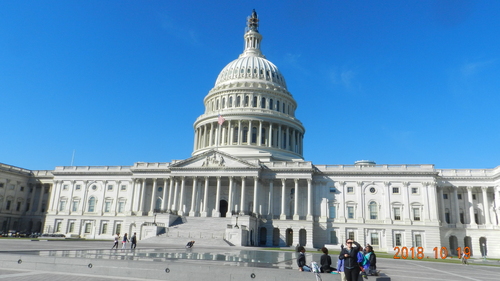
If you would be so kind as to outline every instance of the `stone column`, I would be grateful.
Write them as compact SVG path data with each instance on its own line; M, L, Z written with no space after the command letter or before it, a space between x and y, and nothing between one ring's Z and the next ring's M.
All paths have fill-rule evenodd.
M226 133L227 129L224 129L227 127L222 125L220 126L222 133L221 131L222 135L221 137L220 144L221 146L226 144Z
M153 215L153 214L155 210L155 205L157 197L157 178L153 178L153 185L152 190L150 210L149 212L150 214L148 215Z
M473 186L467 186L467 204L469 219L469 225L473 226L477 226L476 222L475 221L474 205L473 202L472 192L474 188Z
M247 214L246 201L246 179L243 175L243 177L241 177L242 184L241 185L241 194L240 211L240 215L245 215Z
M208 124L210 125L210 131L209 135L208 146L212 146L213 145L212 141L213 137L213 132L214 130L213 125L212 123Z
M364 223L365 221L365 202L363 186L363 182L361 181L357 181L356 184L357 182L356 190L358 199L357 212L356 212L358 216L357 216L359 224L360 223Z
M254 188L253 205L253 209L252 211L255 215L260 216L260 214L258 210L258 190L259 192L258 183L258 177L254 177Z
M299 201L298 197L299 199L299 179L294 179L294 186L295 190L294 199L294 209L293 220L299 220L298 205Z
M277 148L282 149L283 149L282 146L283 143L282 138L282 125L279 125L278 134L278 143Z
M247 136L247 145L251 145L252 141L251 136L252 138L252 121L250 120L249 122Z
M196 216L196 203L197 185L197 176L193 177L193 187L192 192L191 205L191 209L189 213L189 216Z
M130 215L137 209L134 209L135 204L136 206L137 197L135 193L136 193L136 185L137 179L133 178L135 179L132 179L132 188L131 193L132 195L130 200L131 200L130 208L129 211L129 215Z
M179 180L178 178L174 178L175 182L175 188L173 196L172 209L172 211L177 211L178 209L178 192Z
M146 179L142 179L141 192L140 202L139 213L142 217L143 214L145 201L146 189Z
M307 215L306 219L309 221L312 221L313 219L313 215L312 208L313 202L312 183L312 179L307 179L307 200L308 198L307 205Z
M440 206L441 216L441 225L444 225L448 223L446 221L445 208L443 196L443 191L444 187L440 186L438 189L439 193L439 197L438 201Z
M339 221L341 222L345 222L346 220L345 212L347 207L346 204L345 193L346 195L345 186L345 182L343 181L338 181L337 183L337 187L340 191L341 195L341 200L339 208Z
M33 211L36 188L36 185L32 184L31 183L29 187L32 190L31 195L29 209L28 208L27 213L31 214ZM54 184L55 187L57 187L57 180ZM50 204L51 205L53 205L52 200ZM54 191L55 190L52 190L52 194Z
M430 220L433 222L437 222L439 221L438 217L439 209L437 201L436 183L431 181L428 185L429 206Z
M491 225L491 220L490 216L489 205L487 195L487 191L488 187L487 186L483 186L481 187L483 202L483 209L486 225Z
M167 206L167 193L168 183L170 180L170 178L165 178L164 180L163 191L162 198L161 211L166 211L167 209L166 204Z
M387 224L391 224L393 223L391 211L391 203L390 199L391 189L391 183L387 181L385 181L384 184L384 198L385 216L384 223Z
M243 132L241 125L241 120L238 120L238 134L237 145L241 145L242 141L242 130Z
M286 128L285 146L284 149L287 150L291 150L289 149L290 147L290 141L289 143L290 137L290 131L288 125Z
M423 182L422 184L421 191L422 189L421 194L423 198L423 212L421 215L421 220L425 222L429 222L430 220L430 215L431 209L429 204L428 189L429 183L427 182Z
M50 200L48 208L48 211L54 211L54 207L56 200L56 194L58 189L61 189L62 181L54 181L54 185L53 183L54 188L52 188L50 195L51 200ZM34 185L33 190L30 207L32 210L36 189L36 185ZM7 190L7 186L5 186L5 190ZM41 195L43 195L43 192L40 192ZM4 198L5 200L5 195Z
M494 192L495 192L494 196L495 208L495 212L497 217L497 221L493 224L499 225L500 215L500 185L498 185L494 187Z
M411 207L409 201L409 193L408 191L409 187L409 183L407 182L403 182L402 185L402 192L404 203L403 210L401 211L402 217L402 221L406 224L410 223L412 219L411 214Z
M234 194L233 185L233 180L234 180L232 176L230 176L229 179L229 192L228 197L229 195L228 202L228 211L230 215L231 217L232 215L234 210L234 206L233 198Z
M97 210L97 207L96 210L96 211L100 211L101 215L105 214L104 213L104 204L106 200L107 183L109 181L104 180L103 183L103 194L101 202L100 210Z
M259 130L257 136L257 142L258 146L261 146L262 144L262 121L259 121Z
M207 217L208 215L208 195L209 181L209 177L205 177L204 193L203 204L203 210L201 214L202 217Z
M274 198L274 192L273 179L270 179L269 182L269 196L268 219L273 219Z
M280 220L286 220L286 211L285 207L286 189L286 179L281 179L282 184L281 209Z
M42 213L42 209L43 201L45 190L45 186L43 183L41 186L40 199L39 197L38 211L36 212L41 213ZM54 202L55 206L56 210L57 208L57 203L59 198L57 197L56 197ZM4 196L4 201L6 198L6 196ZM7 185L5 188L7 189ZM59 190L61 189L59 186Z
M271 122L269 125L268 143L268 147L272 147L273 133L273 127Z
M217 175L216 195L215 210L213 215L211 216L215 217L219 217L221 216L219 207L220 205L220 193L221 181L221 177Z
M459 212L458 195L458 191L457 193L458 187L456 186L452 186L453 195L452 198L452 205L454 210L452 210L453 212L453 221L456 225L457 227L462 225L460 221L460 215L459 217L460 210Z
M178 213L180 216L184 216L185 214L184 205L185 181L185 177L182 177L181 180L180 201L179 199Z

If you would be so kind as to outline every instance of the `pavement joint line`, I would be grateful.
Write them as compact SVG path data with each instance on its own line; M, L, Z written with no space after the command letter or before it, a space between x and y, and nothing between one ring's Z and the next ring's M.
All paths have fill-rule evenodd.
M481 279L478 279L461 275L460 274L456 274L449 271L445 271L429 267L420 264L416 264L415 262L415 266L420 266L418 267L426 268L428 270L438 271L439 272L444 273L455 276L466 279L477 281L481 281Z

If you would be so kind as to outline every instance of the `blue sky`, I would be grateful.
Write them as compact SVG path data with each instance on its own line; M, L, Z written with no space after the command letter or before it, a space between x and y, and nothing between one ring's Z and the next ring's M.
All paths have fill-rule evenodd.
M436 168L493 168L500 165L499 99L500 91L500 1L132 1L0 1L0 162L34 170L70 165L75 150L74 165L131 165L135 162L167 162L190 157L193 149L193 122L204 111L203 98L213 86L219 72L242 52L246 19L254 7L259 14L263 53L283 72L290 91L298 103L297 117L305 125L304 158L316 164L353 164L356 160L369 159L381 164L435 164Z

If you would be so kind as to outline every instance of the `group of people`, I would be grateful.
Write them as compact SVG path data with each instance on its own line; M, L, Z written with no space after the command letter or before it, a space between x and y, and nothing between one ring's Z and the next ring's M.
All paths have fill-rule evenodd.
M127 246L126 246L129 241L131 244L131 249L135 249L137 244L137 240L136 233L134 233L132 237L129 240L127 234L128 233L125 233L122 239L122 249L126 249ZM119 242L120 238L120 233L116 233L116 234L114 237L114 243L111 249L118 249Z
M332 267L332 261L327 248L323 247L321 250L323 254L320 259L320 272L325 273L340 273L343 281L357 281L360 274L367 279L367 275L378 275L378 271L376 269L376 256L371 245L368 244L363 250L361 245L351 239L346 240L347 247L341 247L341 251L337 263L337 268ZM297 264L300 271L310 272L314 270L306 262L305 253L305 249L302 245L297 248L298 253Z

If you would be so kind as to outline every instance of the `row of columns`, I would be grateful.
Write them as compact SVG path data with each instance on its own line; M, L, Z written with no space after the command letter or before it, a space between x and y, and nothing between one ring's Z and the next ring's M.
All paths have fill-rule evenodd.
M227 120L227 125L219 126L217 122L209 123L199 126L196 130L195 135L194 150L215 146L238 145L251 145L272 147L291 151L302 155L303 151L303 132L298 129L288 126L269 123L258 120L257 121ZM256 142L252 142L253 128L256 128ZM248 128L245 143L242 126Z

